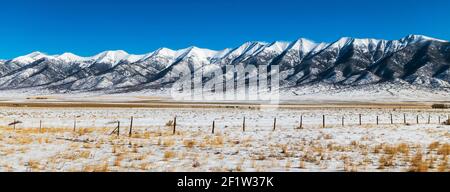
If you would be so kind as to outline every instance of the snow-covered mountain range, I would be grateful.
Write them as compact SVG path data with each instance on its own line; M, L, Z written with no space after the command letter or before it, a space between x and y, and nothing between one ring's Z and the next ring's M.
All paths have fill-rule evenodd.
M218 51L194 47L178 50L162 48L150 53L142 55L135 55L122 51L106 51L91 57L83 57L70 53L66 53L59 55L48 55L40 52L36 52L9 60L0 60L0 90L28 89L33 90L42 90L57 93L102 91L106 93L120 93L146 90L148 91L166 89L178 78L174 71L178 66L187 66L196 71L206 70L213 65L221 67L238 64L249 65L280 65L281 88L296 88L318 84L336 87L347 87L375 86L379 84L390 84L408 87L415 86L437 90L447 91L450 87L450 42L419 35L410 35L398 40L359 39L353 38L343 38L331 43L317 43L303 38L292 42L248 42L233 49L226 49Z

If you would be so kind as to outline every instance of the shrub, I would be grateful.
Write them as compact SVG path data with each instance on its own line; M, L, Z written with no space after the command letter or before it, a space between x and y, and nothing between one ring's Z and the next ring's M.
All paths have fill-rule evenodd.
M169 126L173 126L174 125L174 121L173 120L169 120L168 123L167 121L165 125L169 127Z

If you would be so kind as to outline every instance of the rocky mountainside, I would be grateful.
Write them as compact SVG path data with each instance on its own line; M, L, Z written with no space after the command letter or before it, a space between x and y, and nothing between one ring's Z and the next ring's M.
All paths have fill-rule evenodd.
M399 40L388 40L343 38L331 43L318 43L305 39L299 39L293 42L275 42L271 43L257 42L248 42L236 48L217 51L192 47L180 50L174 50L163 48L144 55L135 55L129 54L124 51L106 51L91 57L81 57L68 52L61 55L48 55L38 52L33 53L10 60L0 60L0 90L27 89L36 89L49 91L57 93L101 91L108 93L167 89L179 78L176 69L182 67L188 67L194 71L207 71L213 66L223 67L227 65L280 65L281 88L296 88L307 85L324 84L346 87L383 84L390 83L402 85L425 87L435 89L450 89L450 42L418 35L410 35ZM257 70L249 73L256 76Z

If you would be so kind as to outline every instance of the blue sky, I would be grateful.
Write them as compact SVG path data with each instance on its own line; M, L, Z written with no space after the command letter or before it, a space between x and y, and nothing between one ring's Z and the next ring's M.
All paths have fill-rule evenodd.
M0 0L0 58L8 59L35 51L40 51L50 54L69 52L84 56L92 55L102 51L122 49L130 53L140 54L149 52L163 46L174 49L184 48L192 45L214 49L238 46L247 41L265 41L269 42L277 40L291 41L301 37L319 41L331 42L343 36L398 39L409 34L421 34L443 39L450 40L450 0L348 0L344 1L330 0L303 1L299 0L174 0L23 0Z

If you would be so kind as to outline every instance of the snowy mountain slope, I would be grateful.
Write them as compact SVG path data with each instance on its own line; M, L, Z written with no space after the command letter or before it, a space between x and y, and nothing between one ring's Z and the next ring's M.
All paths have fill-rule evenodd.
M450 42L419 35L409 35L399 40L359 39L348 37L343 38L331 43L317 43L303 38L292 42L277 41L272 43L256 42L248 42L233 49L226 49L217 51L195 47L177 50L162 48L147 54L135 55L120 50L103 52L91 57L83 57L70 53L66 53L59 55L47 55L40 52L36 52L9 60L0 60L0 90L28 89L45 90L52 92L85 92L94 91L117 92L129 92L145 90L158 90L162 88L168 88L178 79L182 69L188 68L197 74L209 73L226 65L265 66L279 65L281 81L281 87L287 89L309 86L316 84L326 84L351 90L347 87L373 86L391 84L409 89L413 86L438 90L447 91L450 86ZM256 67L246 72L255 77L259 72ZM211 77L207 77L202 80L207 82ZM234 82L233 78L226 81Z

